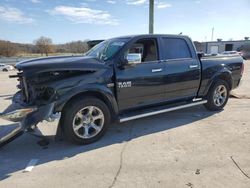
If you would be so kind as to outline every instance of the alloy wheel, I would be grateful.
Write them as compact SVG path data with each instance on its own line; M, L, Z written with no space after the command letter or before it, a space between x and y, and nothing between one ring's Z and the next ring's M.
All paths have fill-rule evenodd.
M104 115L102 111L98 107L94 106L87 106L77 112L73 120L73 128L74 132L78 137L86 139L89 139L95 136L102 130L104 123Z
M215 89L213 98L214 102L215 105L218 106L222 106L225 102L227 98L227 90L225 86L224 85L220 85Z

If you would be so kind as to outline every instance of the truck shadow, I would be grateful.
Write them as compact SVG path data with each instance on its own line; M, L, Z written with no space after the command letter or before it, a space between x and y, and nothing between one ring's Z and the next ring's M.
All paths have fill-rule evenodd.
M3 180L9 177L11 177L12 173L23 170L31 159L38 159L38 163L37 166L45 164L49 162L64 160L75 156L76 155L95 150L116 144L122 144L138 138L157 133L166 133L166 131L186 125L186 126L190 126L189 124L199 121L215 114L214 112L209 112L202 106L198 106L193 108L167 113L136 120L130 122L119 124L115 124L110 128L102 139L95 143L89 145L81 146L74 145L64 141L56 142L50 139L50 144L45 148L38 145L37 143L40 139L30 135L26 134L9 144L0 149L0 180ZM191 126L199 126L197 123Z

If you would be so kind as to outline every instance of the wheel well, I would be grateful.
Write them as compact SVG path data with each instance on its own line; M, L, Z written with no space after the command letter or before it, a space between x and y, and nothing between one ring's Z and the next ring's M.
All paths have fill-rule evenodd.
M220 79L228 83L229 88L231 91L232 87L232 80L230 76L231 75L226 74L222 74L218 76L218 79Z
M213 79L207 87L204 93L204 97L205 96L207 95L209 91L213 86L216 82L217 80L221 80L225 81L228 85L229 86L229 90L233 89L232 88L232 80L229 74L221 74L219 75L214 78Z
M85 91L87 92L82 92L75 95L68 100L64 105L62 109L62 111L64 110L67 105L68 105L73 101L79 99L77 98L88 97L94 97L99 99L105 103L109 109L110 110L112 119L114 118L115 111L114 110L111 103L107 97L99 92L91 91Z

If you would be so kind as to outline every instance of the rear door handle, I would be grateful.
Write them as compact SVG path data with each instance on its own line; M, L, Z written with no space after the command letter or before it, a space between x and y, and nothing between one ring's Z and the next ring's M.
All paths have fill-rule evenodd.
M192 68L197 68L199 66L197 65L189 65L189 68L194 69Z
M162 72L162 68L158 68L160 69L152 69L152 73L158 72Z

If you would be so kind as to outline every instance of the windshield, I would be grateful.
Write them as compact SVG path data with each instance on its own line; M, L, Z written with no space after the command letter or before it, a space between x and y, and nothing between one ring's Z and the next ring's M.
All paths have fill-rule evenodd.
M113 39L104 41L95 46L86 53L85 55L98 58L105 61L106 60L107 60L114 56L124 45L128 40L127 38L125 39Z

